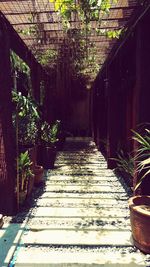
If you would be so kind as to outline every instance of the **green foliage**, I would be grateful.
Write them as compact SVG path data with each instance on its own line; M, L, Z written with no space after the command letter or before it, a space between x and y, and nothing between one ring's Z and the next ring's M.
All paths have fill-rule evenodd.
M57 121L51 125L46 122L46 121L42 124L41 131L41 138L45 143L50 144L55 144L59 139L58 140L58 136L60 129L60 122L59 120L55 120Z
M30 96L28 97L22 95L21 92L12 91L12 99L15 104L16 104L18 112L18 114L20 117L24 117L27 116L27 115L32 113L32 116L35 118L39 118L39 115L37 110L37 106L35 102Z
M35 143L37 139L38 129L37 125L38 125L39 118L40 119L38 111L38 108L34 100L30 97L26 97L24 96L19 92L12 91L12 99L15 104L16 108L16 109L13 115L13 121L14 127L16 124L16 119L17 117L18 130L18 134L19 144L26 145L28 145L35 144Z
M83 75L90 80L94 79L98 72L100 68L99 64L103 62L103 58L97 61L97 51L96 46L93 41L92 43L89 37L90 37L94 30L99 34L104 35L110 38L119 38L121 34L121 29L113 31L108 31L103 32L99 29L101 25L101 19L104 14L109 13L112 4L118 2L111 0L82 0L77 1L71 0L48 0L54 4L55 10L61 17L62 23L67 34L66 42L64 43L66 48L68 45L69 52L66 57L67 57L68 62L70 69L74 76L78 76ZM80 29L71 29L70 24L70 20L71 22L76 15L77 20L81 21L80 25ZM96 21L97 26L93 30L92 21Z
M65 55L67 59L66 65L69 66L69 72L74 75L72 76L78 77L85 75L83 76L95 76L99 70L99 66L96 62L96 48L94 44L95 43L90 42L88 37L86 37L86 31L84 30L79 30L76 29L72 30L68 30L67 37L65 41L65 47L66 55ZM59 60L63 62L63 50L62 52L59 59Z
M30 74L30 69L26 63L14 52L11 50L10 54L11 66L11 67L14 72L17 71L24 73L28 75Z
M133 138L138 144L138 148L136 148L134 152L135 156L133 156L130 154L125 154L121 149L120 151L117 158L113 158L117 163L117 168L121 170L123 170L127 173L131 175L131 177L134 177L134 174L137 173L139 179L134 189L136 191L141 185L145 178L149 176L150 174L150 130L147 129L146 128L142 134L133 130L132 131L134 135L133 134Z
M74 0L48 0L53 3L54 3L55 7L55 11L59 12L65 24L69 27L70 25L69 21L71 20L71 16L73 12L77 14L78 16L84 23L83 24L83 28L85 22L86 26L88 23L89 25L91 20L95 20L100 22L101 16L104 13L108 13L110 9L112 4L117 2L117 0L79 0L76 4Z
M139 146L136 152L137 152L135 158L135 159L137 163L137 172L140 177L140 178L135 188L135 191L139 188L143 181L150 173L150 131L147 129L146 128L143 134L141 134L135 131L131 131L134 133L133 139L138 142Z
M54 68L55 67L57 62L58 52L55 50L49 48L49 49L46 50L42 52L42 51L37 52L35 55L35 56L37 60L41 65L45 67L48 66L52 68Z
M20 191L26 191L27 189L28 181L31 176L33 176L33 174L31 170L31 167L32 163L30 159L28 151L25 152L20 154L18 158L19 172L19 186Z
M117 168L122 171L124 171L132 177L134 176L134 160L133 156L129 153L125 154L126 153L122 150L120 150L117 154L117 158L113 158L113 160L115 160L117 164Z
M23 28L17 28L18 35L19 34L26 36L32 36L36 38L40 37L39 25L38 24L34 24L35 22L35 14L33 13L34 14L30 14L30 15L27 19L27 20L31 25L28 27L21 29Z
M100 29L96 29L97 35L103 35L111 39L119 39L122 34L123 34L125 30L123 29L115 30L109 31L111 30Z

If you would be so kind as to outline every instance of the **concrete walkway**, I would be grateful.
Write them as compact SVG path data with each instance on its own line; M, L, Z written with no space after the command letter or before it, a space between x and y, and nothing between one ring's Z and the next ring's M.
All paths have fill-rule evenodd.
M128 194L126 190L123 186L122 180L117 178L112 171L107 169L106 163L103 157L97 150L93 142L88 139L76 139L72 140L68 139L64 152L59 152L54 170L47 172L46 185L42 194L35 202L26 219L25 225L20 225L20 232L18 231L19 238L16 234L16 239L19 244L16 250L13 258L9 266L23 267L53 267L73 267L78 266L83 267L114 266L118 267L129 266L150 266L149 256L145 256L132 246L132 241L130 229L128 203Z

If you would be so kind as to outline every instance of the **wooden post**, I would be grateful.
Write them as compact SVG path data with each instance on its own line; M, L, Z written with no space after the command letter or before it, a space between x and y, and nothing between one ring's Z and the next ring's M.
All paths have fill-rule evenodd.
M32 85L33 95L38 103L40 100L40 88L41 74L41 70L40 66L34 61L31 61L30 67L31 73L31 81Z
M116 162L111 158L116 158L117 154L117 149L118 151L122 147L123 143L122 142L122 138L123 128L125 123L124 120L123 108L124 102L124 97L120 87L121 85L118 69L120 58L117 56L112 63L109 70L109 74L108 79L109 79L108 92L108 120L107 145L107 159L108 167L112 169L116 167Z
M10 57L9 36L7 33L7 27L5 23L1 23L0 28L0 87L0 122L1 134L0 138L1 146L0 157L1 155L0 164L1 169L0 171L5 173L1 173L0 190L0 212L6 214L12 214L15 212L16 208L15 188L16 174L15 168L16 162L15 139L15 132L12 125L12 114L11 91L11 76ZM2 166L3 163L3 168Z

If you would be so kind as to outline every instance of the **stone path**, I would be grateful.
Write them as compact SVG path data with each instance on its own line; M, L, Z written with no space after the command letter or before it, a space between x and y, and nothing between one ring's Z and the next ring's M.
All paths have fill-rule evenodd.
M144 255L132 246L132 242L130 229L128 203L128 194L121 181L114 174L112 170L108 170L104 158L97 150L93 142L87 139L69 139L66 144L64 152L59 152L54 170L52 170L47 173L45 190L35 202L27 217L27 223L20 238L20 243L9 266L24 267L36 267L73 267L77 266L81 267L114 266L118 267L129 266L150 266L148 263L148 257Z

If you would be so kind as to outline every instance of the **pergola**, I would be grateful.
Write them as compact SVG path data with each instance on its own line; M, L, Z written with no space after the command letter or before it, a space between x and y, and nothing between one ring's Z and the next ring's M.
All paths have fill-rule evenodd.
M11 0L2 0L0 3L0 10L6 17L11 24L18 33L29 49L33 50L33 46L37 50L42 51L47 49L51 49L58 50L64 45L64 40L66 36L66 32L63 31L63 28L60 14L57 12L55 12L54 6L55 5L48 0L21 0L17 1ZM116 1L111 1L113 2L109 13L101 12L100 16L101 18L100 23L96 21L91 21L91 30L88 34L88 42L93 43L96 49L96 62L99 66L99 70L101 68L116 42L117 42L117 38L110 38L103 34L109 31L116 31L122 29L127 29L131 18L140 5L140 1L134 0L120 0ZM70 27L72 30L76 29L80 30L82 26L82 23L80 19L76 14L72 14L70 23ZM96 28L101 31L97 34ZM36 28L37 32L31 30Z

